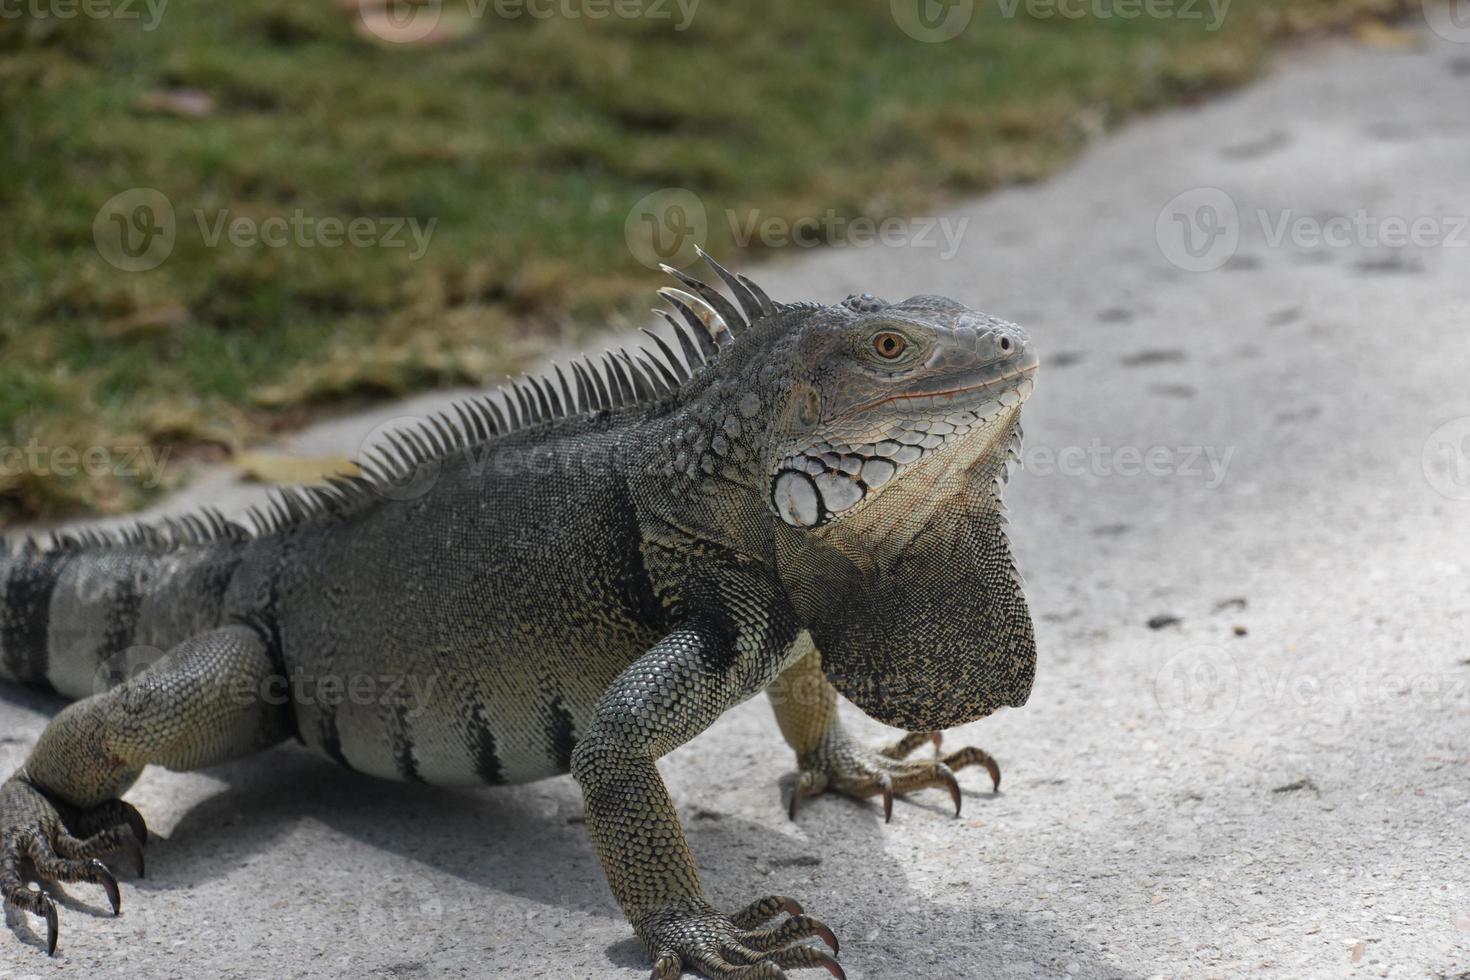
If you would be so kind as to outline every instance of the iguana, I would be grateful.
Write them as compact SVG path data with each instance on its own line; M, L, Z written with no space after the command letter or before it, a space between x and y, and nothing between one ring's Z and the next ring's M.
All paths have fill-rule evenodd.
M730 915L709 904L655 760L708 728L724 711L764 690L799 763L789 805L825 790L881 798L942 786L961 804L954 770L977 763L999 784L995 760L974 747L924 761L904 758L938 732L1027 700L1035 667L1033 628L1005 535L1000 486L1019 444L1018 418L1039 362L1023 329L938 296L889 303L865 294L834 305L773 302L757 285L706 258L725 290L666 267L681 285L661 290L672 335L521 381L391 436L361 464L362 474L280 494L245 527L211 512L119 533L65 533L43 549L28 542L0 554L0 678L42 686L75 700L49 723L23 766L0 787L0 886L7 904L45 918L50 953L59 938L56 904L23 881L99 883L117 912L120 889L101 857L128 853L141 864L145 822L121 797L149 764L187 771L258 752L293 738L360 773L439 785L519 783L570 772L583 792L587 826L616 899L654 959L654 980L696 969L711 977L780 978L788 968L823 967L842 978L834 933L786 896L765 897ZM886 751L867 751L843 730L836 708L839 691L874 718L912 733Z

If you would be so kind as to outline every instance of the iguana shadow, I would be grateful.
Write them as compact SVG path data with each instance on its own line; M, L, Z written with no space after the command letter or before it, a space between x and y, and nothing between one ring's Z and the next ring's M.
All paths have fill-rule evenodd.
M489 906L490 920L537 915L536 929L510 930L482 964L494 973L512 973L521 953L567 975L549 941L598 976L647 977L649 960L613 901L585 828L579 791L569 778L490 790L448 790L380 781L342 769L293 744L205 772L224 787L189 807L148 849L149 878L128 881L135 909L150 902L148 893L187 890L230 875L262 854L287 848L300 879L269 883L293 902L311 881L343 871L293 832L312 821L385 855L384 868L362 867L358 914L364 953L391 976L434 972L435 934L454 933L461 905ZM731 766L728 756L702 737L664 768L712 902L733 907L765 894L789 892L844 939L842 959L850 977L1067 977L1066 965L1075 964L1073 976L1125 980L1129 975L1103 962L1095 947L1041 916L998 907L984 898L985 869L980 859L951 902L940 903L914 889L893 844L894 828L950 819L943 795L899 803L886 833L879 807L830 796L808 802L794 825L783 814L775 782L786 759L752 766L743 759L728 785L708 791L706 769ZM415 891L420 883L405 880L415 864L468 885L442 897ZM32 710L55 713L61 702L7 688L3 699ZM982 814L991 793L966 791L967 816ZM753 793L770 811L759 823L731 811L749 810ZM95 912L91 897L75 886L71 914ZM341 956L344 949L306 949L302 955ZM511 897L504 916L496 908L496 894ZM927 862L912 873L938 873L938 862Z
M598 920L598 935L625 933L626 924L612 899L582 822L580 793L569 779L487 791L453 791L382 783L338 769L302 752L285 751L213 771L230 787L189 809L163 844L156 887L187 887L218 873L218 848L226 835L231 851L263 851L295 823L308 818L369 846L483 888L489 903L498 892L546 906L569 930L562 944L576 942L577 921ZM1122 978L1126 975L1103 963L1095 949L1041 918L990 907L983 899L984 866L975 867L975 893L955 896L954 905L938 904L910 887L900 862L886 852L880 811L833 797L811 803L798 825L786 825L774 784L768 787L772 822L758 823L695 804L680 811L712 901L732 907L764 894L790 892L844 937L843 961L851 977L921 976L948 977L1065 976L1065 964L1078 963L1082 977ZM647 977L647 953L629 936L604 944L607 966L633 977ZM942 806L900 805L895 822L946 819ZM840 835L844 855L863 854L864 859L823 859L824 843ZM1048 950L1049 962L1038 964L1016 950ZM437 928L453 929L454 915L446 913ZM987 794L972 794L966 804L975 807ZM694 799L674 789L675 799Z

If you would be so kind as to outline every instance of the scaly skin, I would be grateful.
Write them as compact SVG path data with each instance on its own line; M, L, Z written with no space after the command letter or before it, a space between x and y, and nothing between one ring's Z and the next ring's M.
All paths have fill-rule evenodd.
M1020 328L934 296L892 305L865 295L836 306L773 303L751 283L714 266L732 298L678 272L673 343L519 384L499 399L469 403L387 442L360 477L281 497L250 532L209 513L177 524L0 553L0 678L40 685L78 700L53 720L22 769L0 787L0 890L7 903L46 918L50 950L56 951L56 906L23 878L99 883L118 907L116 883L97 859L118 850L140 858L143 822L120 798L148 764L191 770L266 749L291 735L345 766L377 776L446 785L515 783L570 772L583 790L589 831L615 897L665 980L689 968L717 978L781 978L789 968L823 968L841 978L834 933L786 895L766 896L729 915L711 907L655 762L739 703L767 689L801 769L791 801L826 788L864 797L945 785L959 803L955 769L994 761L975 748L927 762L903 758L938 731L1026 701L1036 660L1030 620L1005 539L998 486L1017 445L1019 408L1030 392L1037 358ZM836 719L838 691L876 719L918 733L877 754L856 745Z
M910 733L891 745L876 752L861 745L842 727L837 710L838 694L821 670L821 656L806 638L802 648L806 652L766 689L783 736L795 751L799 768L786 788L789 817L795 821L801 801L829 790L858 799L882 796L885 821L891 821L894 798L927 788L944 787L949 793L959 817L962 805L961 787L954 773L973 764L985 767L991 777L993 791L999 791L1000 769L990 755L977 747L968 747L938 759L916 761L907 758L926 743L938 749L943 741L940 732Z
M99 858L126 851L142 871L141 847L148 837L140 815L119 799L149 763L182 770L201 768L272 746L289 735L289 717L284 707L273 709L240 694L271 674L272 666L254 630L228 626L183 644L153 669L108 692L68 706L49 724L24 767L0 788L0 887L7 902L47 918L49 952L54 953L58 942L57 913L51 898L23 887L22 861L28 858L36 877L46 881L93 882L104 886L116 915L121 909L117 884Z

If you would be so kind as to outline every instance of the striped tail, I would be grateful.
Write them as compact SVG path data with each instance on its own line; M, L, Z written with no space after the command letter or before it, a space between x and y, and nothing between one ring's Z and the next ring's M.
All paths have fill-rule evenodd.
M77 700L104 691L192 635L218 625L228 588L245 546L243 529L213 523L172 535L145 527L114 536L94 533L62 537L44 550L31 542L7 547L0 538L0 681L25 683Z

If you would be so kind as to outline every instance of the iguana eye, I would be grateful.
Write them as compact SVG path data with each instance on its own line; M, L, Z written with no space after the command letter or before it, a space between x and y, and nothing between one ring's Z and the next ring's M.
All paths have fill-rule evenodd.
M874 349L880 357L892 361L902 355L908 344L907 340L900 334L892 332L884 332L876 335L873 340Z

